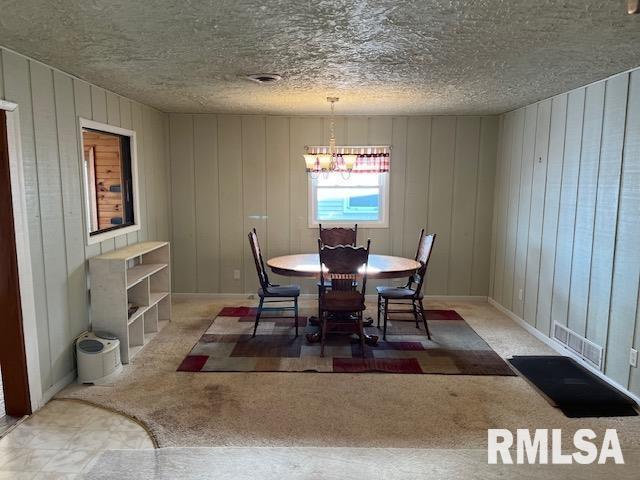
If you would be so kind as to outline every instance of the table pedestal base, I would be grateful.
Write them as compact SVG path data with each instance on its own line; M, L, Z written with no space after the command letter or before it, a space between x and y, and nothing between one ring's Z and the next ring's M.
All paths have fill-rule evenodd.
M306 338L309 343L316 343L321 341L321 332L320 331L313 333L306 334ZM365 333L364 335L365 343L370 346L376 346L378 342L379 338L377 335L369 335ZM312 316L308 318L309 324L316 326L321 326L318 317ZM373 326L373 318L369 317L363 321L363 327ZM347 321L358 321L354 318L352 318ZM330 329L328 333L332 332Z
M317 316L310 316L308 319L309 324L315 326L320 326L320 323ZM374 321L372 317L367 317L363 322L363 326L365 327L369 327L373 326Z
M365 344L373 347L377 346L379 338L377 335L371 335L365 334ZM315 333L306 334L306 338L309 343L317 343L321 341L321 335L320 331Z

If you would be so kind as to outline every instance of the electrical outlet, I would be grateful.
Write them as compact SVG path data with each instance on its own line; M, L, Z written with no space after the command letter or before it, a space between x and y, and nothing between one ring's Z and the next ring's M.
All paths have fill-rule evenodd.
M638 350L631 348L630 351L630 355L629 362L632 367L637 367L638 355Z
M236 269L233 273L233 279L236 280L240 280L241 277L240 270Z
M518 298L521 302L523 299L523 289L519 289L518 294Z

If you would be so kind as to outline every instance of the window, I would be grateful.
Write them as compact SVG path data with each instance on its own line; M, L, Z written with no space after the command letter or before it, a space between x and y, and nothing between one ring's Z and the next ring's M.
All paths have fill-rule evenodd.
M320 223L328 225L352 225L356 223L372 228L386 228L388 224L388 173L351 173L346 179L342 173L334 172L327 174L321 173L315 178L309 175L309 227L315 227Z
M139 229L137 203L135 148L135 132L81 119L82 151L82 169L88 244L92 244Z

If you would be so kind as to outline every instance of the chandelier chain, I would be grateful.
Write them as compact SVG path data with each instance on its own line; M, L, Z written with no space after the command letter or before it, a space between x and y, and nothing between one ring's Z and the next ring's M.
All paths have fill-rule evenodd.
M331 104L330 132L329 147L329 153L332 157L332 161L335 161L336 152L335 151L336 144L335 135L335 102L337 101L336 97L329 100Z

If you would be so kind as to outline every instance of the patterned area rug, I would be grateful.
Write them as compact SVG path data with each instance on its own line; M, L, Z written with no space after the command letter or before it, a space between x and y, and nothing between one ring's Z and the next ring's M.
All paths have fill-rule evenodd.
M225 307L181 364L177 371L190 372L318 372L351 373L376 372L410 374L449 374L515 376L514 372L500 356L453 310L426 310L432 340L428 340L423 326L417 329L412 321L388 321L387 341L382 341L382 332L373 326L365 328L368 334L381 336L377 346L365 346L365 359L358 339L353 333L353 324L336 324L326 338L325 357L320 357L320 343L310 344L305 334L318 332L318 327L308 324L306 316L299 316L300 335L295 338L293 318L261 318L255 339L251 337L256 313L255 307ZM269 312L269 316L276 317L277 312Z

